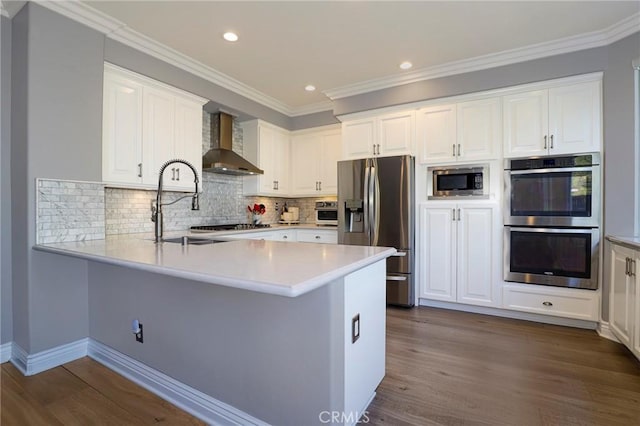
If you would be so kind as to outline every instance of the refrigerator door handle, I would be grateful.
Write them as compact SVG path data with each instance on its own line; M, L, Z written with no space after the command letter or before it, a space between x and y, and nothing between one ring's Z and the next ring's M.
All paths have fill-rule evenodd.
M367 236L367 244L370 244L371 235L370 234L370 210L371 212L370 203L370 191L369 191L371 175L371 171L370 160L366 158L365 163L365 167L364 186L363 190L364 202L364 230Z
M372 163L370 177L370 196L372 201L370 202L371 210L371 218L370 222L371 230L370 234L371 236L370 244L373 246L378 246L380 208L380 187L377 172L377 160L372 158Z

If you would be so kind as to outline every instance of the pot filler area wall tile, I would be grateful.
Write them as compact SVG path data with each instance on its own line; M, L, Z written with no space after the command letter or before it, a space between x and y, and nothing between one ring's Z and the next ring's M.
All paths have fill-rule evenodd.
M36 242L42 244L59 242L104 239L105 235L105 186L99 183L64 181L41 179L36 179L36 211Z

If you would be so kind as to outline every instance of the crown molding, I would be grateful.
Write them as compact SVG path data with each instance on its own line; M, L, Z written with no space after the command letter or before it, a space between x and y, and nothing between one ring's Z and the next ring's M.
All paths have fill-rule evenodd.
M619 40L638 31L640 27L640 13L636 13L613 25L603 30L532 45L526 47L508 50L496 53L425 68L402 74L369 80L324 91L323 93L333 100L398 86L421 81L481 70L577 51L607 45Z
M62 2L41 0L35 0L38 4L73 20L81 23L106 35L107 37L175 66L251 100L290 117L333 109L330 101L320 104L314 104L298 108L292 107L241 82L163 44L130 28L124 23L87 5L76 0Z
M28 2L24 1L0 1L0 15L12 19L24 6Z

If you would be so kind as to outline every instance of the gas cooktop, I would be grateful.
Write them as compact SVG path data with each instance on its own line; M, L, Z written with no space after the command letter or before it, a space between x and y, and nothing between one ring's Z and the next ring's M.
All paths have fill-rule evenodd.
M212 231L235 230L256 229L265 228L269 228L272 226L269 224L246 224L224 224L214 225L194 226L190 227L191 231L202 232Z

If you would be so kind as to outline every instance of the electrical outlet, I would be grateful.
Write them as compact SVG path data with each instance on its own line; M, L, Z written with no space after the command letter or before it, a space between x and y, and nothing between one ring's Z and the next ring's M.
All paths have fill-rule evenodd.
M143 324L141 323L136 319L132 321L132 332L134 333L136 341L142 343L144 343L143 338Z
M279 203L277 202L275 202L275 206L274 209L277 213L279 210Z

